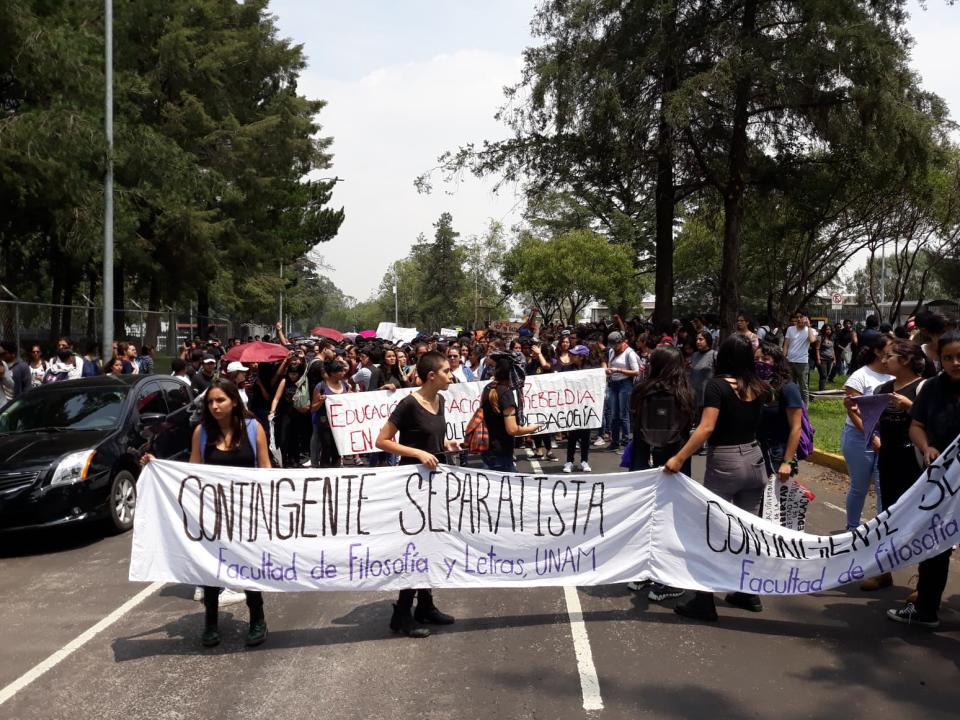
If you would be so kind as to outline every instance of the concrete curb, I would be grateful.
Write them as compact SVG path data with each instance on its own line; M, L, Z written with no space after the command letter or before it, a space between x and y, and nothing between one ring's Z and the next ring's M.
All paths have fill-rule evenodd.
M842 455L825 452L820 450L814 449L813 453L807 458L808 461L841 473L848 474L846 463Z

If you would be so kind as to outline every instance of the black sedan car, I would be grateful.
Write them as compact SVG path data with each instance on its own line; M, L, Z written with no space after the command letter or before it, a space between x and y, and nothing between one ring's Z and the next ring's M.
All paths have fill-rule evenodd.
M140 454L146 449L161 458L186 460L190 450L192 393L185 383L167 375L112 375L57 382L34 388L0 410L0 530L50 526L106 518L118 532L132 527L136 504Z

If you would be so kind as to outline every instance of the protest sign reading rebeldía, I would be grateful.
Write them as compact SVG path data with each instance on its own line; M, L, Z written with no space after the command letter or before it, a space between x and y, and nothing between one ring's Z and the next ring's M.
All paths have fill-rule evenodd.
M543 424L542 433L596 428L601 426L605 388L605 375L602 369L587 370L532 376L527 378L523 395L524 414L529 424ZM400 400L416 388L408 388L391 392L381 391L326 396L326 402L330 426L340 455L362 454L375 451L375 441L381 429ZM447 440L463 440L465 426L479 406L485 382L455 383L441 393L445 398L445 414L447 422Z
M513 474L444 466L432 472L421 465L363 470L278 470L229 468L153 460L141 475L129 579L178 582L274 591L598 585L648 578L688 589L775 594L799 594L816 592L908 566L946 550L960 540L960 467L956 440L894 506L849 533L821 537L788 529L734 507L683 475L667 475L658 470L579 477Z

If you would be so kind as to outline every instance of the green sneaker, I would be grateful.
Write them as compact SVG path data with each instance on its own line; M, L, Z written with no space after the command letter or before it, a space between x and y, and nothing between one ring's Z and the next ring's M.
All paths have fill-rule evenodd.
M220 644L221 638L217 626L215 625L209 626L208 624L205 628L201 636L201 644L205 647L214 647Z
M262 620L255 622L251 622L246 638L246 646L251 647L261 645L266 639L268 633L266 624L264 620Z

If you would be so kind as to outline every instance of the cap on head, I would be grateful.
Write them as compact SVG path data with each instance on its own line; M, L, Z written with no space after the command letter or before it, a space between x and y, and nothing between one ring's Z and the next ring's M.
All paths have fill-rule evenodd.
M608 342L612 344L621 343L624 339L624 335L618 331L614 331L609 334L607 338Z
M216 358L211 354L204 354L202 358L202 361L204 364L209 363L216 363Z
M249 368L239 361L233 361L228 364L226 371L229 375L229 373L239 372L243 371L244 372L249 370Z
M569 350L570 355L584 356L588 355L590 351L588 347L584 345L577 345Z

